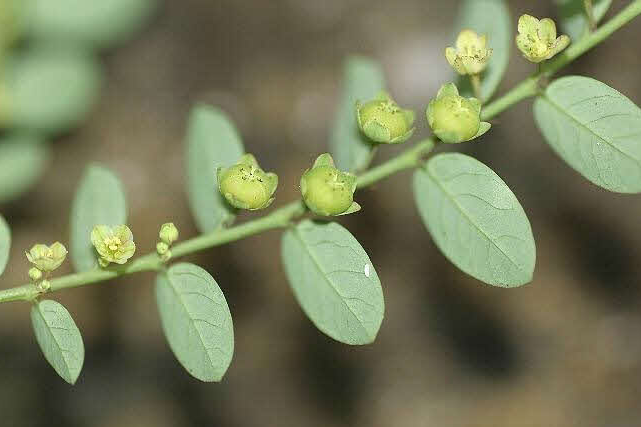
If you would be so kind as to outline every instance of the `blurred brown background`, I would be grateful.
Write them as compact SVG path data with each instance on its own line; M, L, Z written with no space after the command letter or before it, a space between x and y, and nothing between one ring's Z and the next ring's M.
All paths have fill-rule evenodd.
M357 195L364 212L342 219L372 257L384 287L387 314L376 343L359 349L337 343L318 332L296 304L278 258L279 231L204 252L190 259L210 271L224 290L234 318L236 345L233 363L221 384L201 384L178 365L164 340L155 306L152 275L141 275L54 295L69 308L84 335L86 350L85 367L75 388L64 383L44 360L31 331L27 305L19 302L0 306L0 426L9 426L370 426L519 426L638 426L641 422L641 223L641 197L610 194L585 181L557 158L535 128L528 101L494 119L494 130L478 144L466 144L463 149L492 167L510 186L528 213L537 242L538 260L533 284L512 291L488 287L456 270L436 249L415 211L407 174L399 175ZM343 59L350 53L368 54L383 62L392 92L399 102L421 111L440 85L452 76L442 52L451 42L456 1L429 0L166 0L148 29L139 38L107 55L107 84L100 104L84 127L56 141L53 162L35 190L1 209L15 232L11 260L0 286L4 288L24 282L28 266L22 252L36 242L68 241L68 217L74 189L88 161L100 161L115 170L125 182L130 203L130 225L141 253L153 250L159 224L173 219L184 238L197 234L184 194L183 139L188 111L197 100L220 105L235 119L248 147L268 170L276 170L282 178L275 207L297 196L298 175L324 150L339 93ZM641 21L636 20L564 72L594 76L641 104L640 55ZM514 18L525 12L539 16L555 16L553 1L510 1ZM503 92L532 70L514 49ZM629 2L615 0L609 16ZM379 161L396 151L383 149ZM426 134L426 122L420 121L420 134Z

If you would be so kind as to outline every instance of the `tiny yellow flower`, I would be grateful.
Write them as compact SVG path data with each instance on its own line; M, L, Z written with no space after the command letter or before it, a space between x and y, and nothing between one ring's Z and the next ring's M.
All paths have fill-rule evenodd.
M361 132L371 140L377 143L390 144L402 143L411 137L414 131L414 113L413 111L400 108L392 98L386 92L380 92L376 99L366 102L363 105L360 101L356 103L356 110L357 122Z
M532 62L537 63L550 59L567 47L570 43L570 38L566 35L557 36L557 31L555 23L552 19L546 18L540 20L530 15L524 14L519 18L518 25L518 34L516 38L516 43L525 58Z
M301 178L300 187L304 202L311 211L319 215L330 216L346 215L360 210L360 205L353 201L353 195L356 189L356 185L357 177L350 173L341 171L336 168L330 154L326 153L319 156L316 160L312 168L307 170Z
M100 257L99 262L101 266L106 267L110 263L125 264L129 258L133 256L136 248L131 230L126 225L122 225L111 227L104 225L96 225L91 232L91 241Z
M65 246L58 242L56 242L50 246L39 244L34 245L26 255L29 261L37 267L40 271L50 272L58 268L65 260L67 253Z
M481 104L476 98L467 98L460 96L457 87L452 82L441 87L437 94L436 98L430 101L426 111L426 116L430 127L436 136L444 143L459 143L471 140L482 135L490 129L491 125L480 120Z
M235 165L227 168L218 168L217 173L219 189L220 192L230 205L238 209L255 210L263 209L267 207L273 202L278 183L278 176L273 173L266 173L260 167L255 157L251 154L245 154L241 158Z
M487 48L487 38L485 34L480 36L475 32L466 28L458 36L456 42L456 47L450 47L446 48L445 55L448 62L460 75L474 75L479 74L486 68L494 49Z

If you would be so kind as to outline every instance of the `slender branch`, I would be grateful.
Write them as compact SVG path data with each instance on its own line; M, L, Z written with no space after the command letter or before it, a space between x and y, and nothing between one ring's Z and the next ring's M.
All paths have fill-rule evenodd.
M588 21L590 31L594 31L596 28L596 20L594 14L593 5L592 0L584 0L584 7L585 11Z
M482 111L482 120L488 120L496 116L517 102L536 95L539 89L539 84L542 79L550 78L557 72L600 43L641 13L641 0L635 0L601 27L580 40L572 44L564 51L553 59L542 64L537 72L513 88L500 98L485 106Z
M543 65L539 71L516 86L501 97L484 107L482 113L482 120L491 119L518 102L537 94L540 80L544 78L548 78L599 43L641 13L641 0L635 0L607 23L597 30L571 46L554 59ZM308 210L300 199L284 206L263 217L235 226L206 233L178 244L172 248L173 258L181 257L206 249L235 241L270 230L286 227L294 220L305 214ZM122 276L145 271L160 271L164 264L154 252L138 258L123 266L104 269L100 269L63 276L50 281L51 285L50 292L97 283ZM426 155L430 153L434 147L434 139L429 138L411 147L383 163L361 174L358 179L358 189L365 188L398 172L416 167ZM42 294L33 283L0 291L0 302L25 300L30 301Z

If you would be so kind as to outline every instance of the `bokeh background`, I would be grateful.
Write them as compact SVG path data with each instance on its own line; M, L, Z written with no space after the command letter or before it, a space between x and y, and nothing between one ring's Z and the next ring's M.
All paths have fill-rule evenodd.
M532 284L512 291L488 287L458 271L440 254L419 220L411 195L408 173L400 174L357 195L364 212L340 219L364 245L376 267L384 287L387 314L375 344L364 347L343 346L320 333L302 313L289 289L278 254L280 232L272 232L188 257L215 276L227 298L234 320L236 345L233 363L221 384L203 384L190 377L175 360L163 337L153 295L153 275L144 274L54 295L71 311L85 338L86 358L81 378L73 388L62 381L44 360L30 328L28 304L13 303L0 306L0 426L247 426L450 426L580 426L637 427L641 419L641 197L611 194L591 184L562 163L542 139L533 122L530 102L524 102L493 120L494 128L481 142L460 147L490 166L511 186L530 218L537 245L537 266ZM297 196L298 176L325 147L338 100L343 63L347 54L362 53L383 62L391 91L399 102L420 111L451 73L442 52L451 42L457 1L433 0L164 0L142 34L107 54L103 96L83 126L56 139L48 169L30 192L0 208L12 227L14 240L10 263L0 282L3 289L24 282L28 265L22 252L36 242L68 241L71 197L87 163L98 160L114 170L124 180L129 200L130 225L141 253L153 250L159 224L172 219L186 238L197 234L185 197L184 136L189 107L199 101L220 105L234 118L249 150L281 178L275 207ZM563 72L594 76L641 104L640 20L636 20ZM553 1L510 1L513 18L525 12L539 16L556 16ZM499 91L505 91L533 70L513 49L509 70ZM379 162L399 149L395 147L380 151ZM629 2L615 0L608 17ZM418 122L421 136L427 134L425 121ZM240 221L256 216L244 213Z

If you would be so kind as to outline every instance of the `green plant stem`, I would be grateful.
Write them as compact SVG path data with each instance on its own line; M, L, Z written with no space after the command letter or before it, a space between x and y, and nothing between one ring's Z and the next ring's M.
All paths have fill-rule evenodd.
M483 108L482 120L490 120L511 106L538 93L541 79L548 78L599 43L641 13L641 0L635 0L607 23L586 37L571 46L554 59L544 64L537 73L527 78L504 95ZM221 229L206 233L176 245L171 249L173 258L181 257L206 249L235 241L270 230L286 227L293 221L306 213L307 209L300 199L286 205L261 218L253 220L225 229ZM64 276L50 280L51 285L50 292L92 284L135 273L149 271L160 271L165 267L156 253L150 253L136 259L125 265L93 270ZM430 138L418 143L383 163L361 174L358 179L358 189L362 189L401 171L416 167L421 161L434 147L434 139ZM24 285L0 291L0 302L25 300L32 301L42 293L34 283Z
M482 100L481 91L481 78L479 74L473 74L469 76L475 98Z
M584 7L586 15L588 20L589 26L590 31L594 31L596 28L596 22L594 14L593 5L592 0L584 0Z

